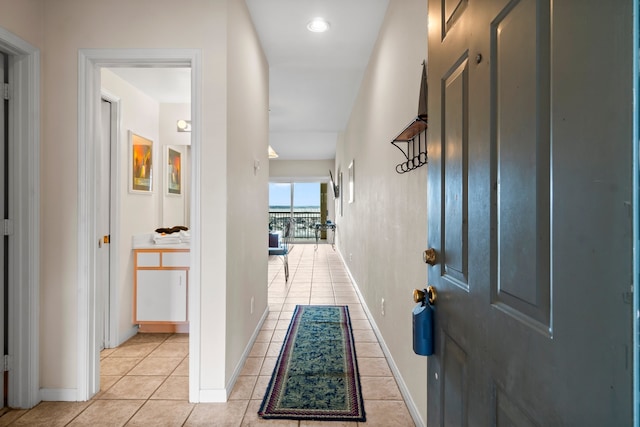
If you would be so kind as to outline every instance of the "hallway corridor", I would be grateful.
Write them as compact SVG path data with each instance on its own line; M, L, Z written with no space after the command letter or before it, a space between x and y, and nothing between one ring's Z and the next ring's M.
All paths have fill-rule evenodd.
M0 417L0 426L275 426L326 426L409 427L414 425L378 342L340 258L330 245L321 243L316 250L314 244L294 244L289 256L290 282L285 284L282 257L270 256L268 273L269 313L227 403L188 403L188 334L139 334L116 349L106 349L101 354L101 392L89 402L43 402L30 410L10 410ZM329 422L313 422L286 420L262 420L257 414L296 304L329 305L348 305L353 327L367 418L367 423Z

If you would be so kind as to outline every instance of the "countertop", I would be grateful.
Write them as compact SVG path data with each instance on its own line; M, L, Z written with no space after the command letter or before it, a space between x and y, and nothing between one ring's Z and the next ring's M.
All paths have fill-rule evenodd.
M182 250L191 248L189 243L161 244L155 243L153 239L155 233L147 233L145 234L134 235L132 238L132 249L161 249L165 250L170 249L178 249Z

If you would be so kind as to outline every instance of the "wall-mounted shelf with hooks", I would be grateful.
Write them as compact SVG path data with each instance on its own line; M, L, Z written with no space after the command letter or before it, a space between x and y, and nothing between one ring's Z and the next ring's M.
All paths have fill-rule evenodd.
M422 78L419 97L418 115L413 120L402 132L390 142L399 149L404 154L406 161L400 163L396 165L396 172L400 174L410 171L427 164L426 130L428 127L427 101L428 93L427 85L426 62L423 61Z
M404 154L406 161L396 165L396 172L401 174L410 171L427 164L426 134L425 131L428 126L427 121L427 117L417 116L391 143L399 149Z

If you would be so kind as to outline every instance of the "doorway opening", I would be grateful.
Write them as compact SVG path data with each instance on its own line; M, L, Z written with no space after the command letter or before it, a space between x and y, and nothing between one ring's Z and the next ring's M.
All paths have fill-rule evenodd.
M191 253L188 300L190 331L194 338L189 340L189 400L196 403L199 399L199 324L200 265L199 261L200 243L197 234L200 222L199 213L199 161L200 119L199 100L201 92L200 63L200 54L197 50L183 49L124 50L98 49L84 49L79 52L78 147L79 177L79 196L78 265L87 267L79 271L78 290L78 341L77 400L88 400L99 391L100 377L99 343L103 332L102 325L100 291L96 278L98 253L97 236L104 237L98 230L96 219L99 203L95 191L99 179L94 165L98 158L97 133L100 129L101 71L107 68L188 68L191 80L190 91L192 102L190 109L192 126L189 162L191 171L189 190L188 222L194 231L190 246ZM111 245L117 240L132 239L131 233L119 232L123 229L121 206L117 207L115 217L111 222L117 224L109 241ZM118 181L119 185L129 180L129 166L116 161L116 175L123 178ZM121 331L115 342L124 342L126 334L135 332L135 327L122 333L124 323L120 322L115 331ZM130 152L122 139L118 145L117 158L128 157ZM113 306L118 301L111 300L110 312L115 311ZM123 122L121 131L128 131Z
M141 310L147 308L138 291L140 284L134 279L140 274L137 269L132 276L129 266L132 261L132 249L139 248L138 237L149 236L156 228L189 227L190 196L189 191L191 134L178 126L179 121L191 122L191 69L186 67L105 67L100 70L102 102L101 115L101 144L97 157L97 204L102 207L97 212L96 234L98 240L96 281L104 319L104 346L110 349L121 344L138 332L153 330L157 332L187 332L188 324L171 329L169 325L131 322ZM145 165L145 177L139 177L140 170L136 170L138 147L148 154ZM139 136L152 145L141 147L135 145ZM152 242L148 238L146 247L153 248Z

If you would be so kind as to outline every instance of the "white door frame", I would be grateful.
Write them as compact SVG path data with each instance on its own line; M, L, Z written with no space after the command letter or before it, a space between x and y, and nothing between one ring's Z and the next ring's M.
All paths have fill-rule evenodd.
M191 216L190 221L193 231L191 246L191 263L189 275L188 316L190 323L189 358L189 401L198 403L200 396L200 229L200 157L201 131L201 51L197 49L79 49L78 60L78 245L77 367L76 401L86 401L99 391L99 354L96 338L98 333L96 329L97 301L95 270L96 247L94 238L96 205L94 187L96 180L94 167L96 133L98 126L98 108L101 97L100 78L100 67L168 66L191 67L191 107L192 111L191 158L192 183L191 188Z
M40 50L0 26L0 50L9 54L9 78L11 82L9 114L10 164L16 166L9 171L10 234L9 253L9 321L8 330L10 375L9 380L8 404L12 407L25 408L34 407L39 401L39 275L40 253L39 243L40 217Z

